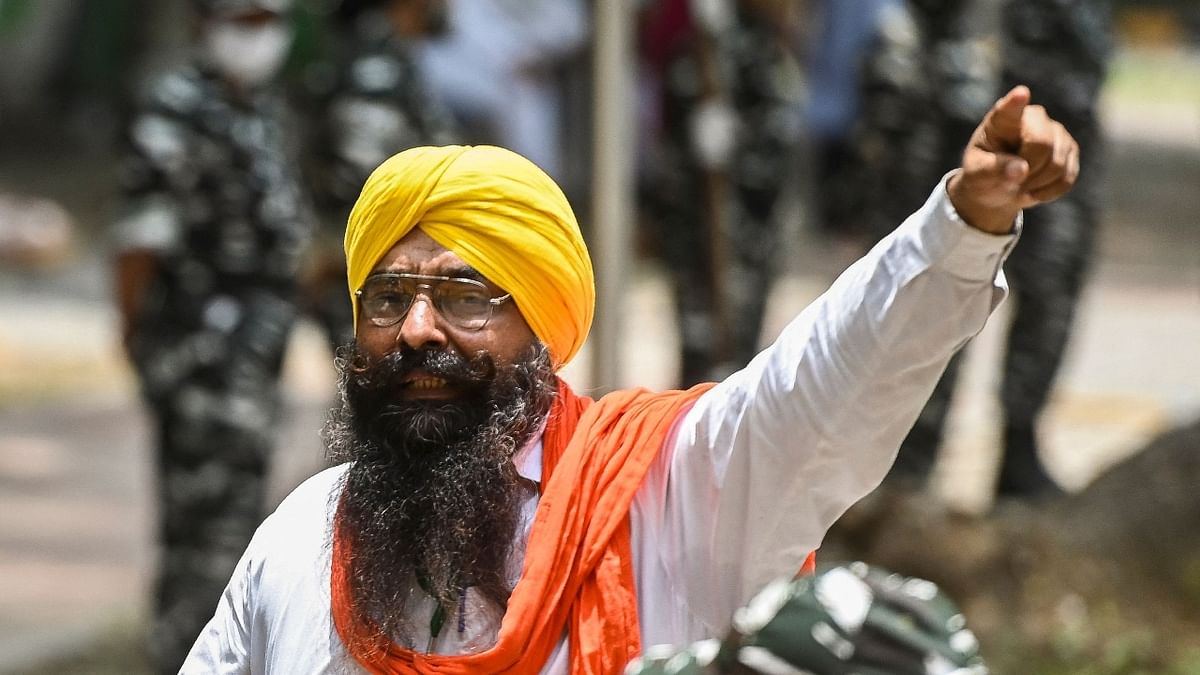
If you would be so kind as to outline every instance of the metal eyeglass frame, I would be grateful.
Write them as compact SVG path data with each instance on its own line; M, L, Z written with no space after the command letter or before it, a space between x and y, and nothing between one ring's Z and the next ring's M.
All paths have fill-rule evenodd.
M479 280L467 278L409 273L388 273L371 274L354 294L359 300L359 313L364 311L363 295L366 287L373 279L408 279L417 281L412 300L407 307L393 321L370 317L366 319L377 327L389 327L401 323L416 303L418 295L423 292L430 303L442 317L457 328L471 332L481 330L488 324L496 308L512 298L511 293L488 298L488 311L479 326L462 325L459 319L444 311L441 306L442 296L439 291L443 282L464 283L478 288L485 293L490 292L485 284Z

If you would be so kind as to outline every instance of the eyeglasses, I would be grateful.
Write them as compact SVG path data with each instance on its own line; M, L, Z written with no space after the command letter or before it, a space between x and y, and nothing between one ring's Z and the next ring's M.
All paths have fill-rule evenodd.
M407 315L420 291L424 290L441 316L457 328L473 331L482 329L490 319L493 309L512 298L510 294L492 298L486 284L473 279L403 273L381 273L370 276L356 292L360 308L360 315L376 326L385 327L397 324Z

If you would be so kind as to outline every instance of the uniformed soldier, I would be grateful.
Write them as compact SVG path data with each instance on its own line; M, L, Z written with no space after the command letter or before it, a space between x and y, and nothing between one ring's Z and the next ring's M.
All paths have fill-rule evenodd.
M1107 0L1007 0L1002 9L1003 56L1000 89L1022 83L1029 85L1037 102L1064 124L1080 144L1082 166L1076 189L1062 200L1026 211L1021 245L1016 247L1005 268L1013 289L1013 317L1007 338L1000 397L1002 408L1002 456L996 492L998 496L1034 500L1060 495L1062 490L1045 470L1040 454L1036 428L1062 361L1099 222L1099 189L1104 152L1096 107L1111 50L1111 3ZM954 359L900 451L893 475L923 480L933 464L942 437L960 359Z
M861 244L863 251L890 232L896 223L921 206L927 196L927 187L960 162L959 156L978 120L986 113L995 97L997 58L994 34L982 30L976 18L981 0L911 0L881 5L875 39L863 56L860 89L861 113L852 130L848 155L824 177L817 191L828 205L822 212L833 221L824 225Z
M852 233L864 251L888 233L895 223L920 206L927 195L921 186L936 182L944 172L956 166L975 119L985 114L998 87L999 56L995 29L989 29L984 12L990 6L982 0L910 0L890 4L882 15L877 37L865 56L861 86L862 112L852 135L850 159L819 188L835 205L841 226L856 228ZM889 478L906 482L922 482L932 467L960 358L953 358L918 423L907 438Z
M796 150L801 139L800 104L804 84L784 32L789 2L730 1L713 3L692 3L691 31L663 73L663 138L652 176L648 209L657 228L658 247L673 279L681 343L681 386L721 378L747 363L757 353L768 294L776 272L775 252L779 243L774 209L793 172Z
M321 215L316 258L306 289L308 311L323 328L333 350L353 339L353 317L345 289L345 269L342 241L346 219L369 173L392 154L418 145L442 145L458 141L457 126L449 110L430 94L413 51L418 38L442 34L448 25L446 0L345 0L338 6L339 48L332 59L334 76L324 87L311 92L314 103L309 124L313 148L308 159L308 182Z
M1004 453L997 490L1001 496L1035 497L1060 491L1041 465L1036 429L1064 355L1099 224L1103 150L1097 107L1111 49L1111 0L1056 0L1049 2L1010 0L1004 16L1006 43L1003 82L1022 80L1041 93L1038 101L1078 139L1083 163L1076 191L1060 202L1029 210L1025 217L1024 246L1017 247L1007 266L1016 304L1008 339L1000 397L1004 411Z
M218 600L224 584L263 515L264 487L279 409L279 376L286 345L296 314L297 271L310 238L310 220L286 141L281 103L268 84L288 53L292 34L286 16L291 0L194 0L199 22L196 51L188 63L161 76L149 87L128 126L120 171L124 205L116 226L116 288L125 342L156 426L160 556L149 646L156 671L175 673Z

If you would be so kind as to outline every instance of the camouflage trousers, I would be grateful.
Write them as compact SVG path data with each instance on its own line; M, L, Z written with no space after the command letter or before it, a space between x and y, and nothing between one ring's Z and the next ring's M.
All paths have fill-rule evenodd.
M701 382L720 379L748 363L757 353L769 293L776 274L775 254L779 236L774 210L779 194L777 189L756 189L729 185L733 198L727 201L726 230L718 243L706 224L702 210L682 209L663 219L661 237L662 255L672 279L681 345L681 388ZM704 201L698 193L692 203L699 207ZM718 308L724 308L725 316L718 316Z
M1098 228L1097 183L1098 158L1091 154L1076 189L1060 200L1025 211L1021 239L1003 268L1011 286L1012 316L1006 339L1000 396L1006 438L1034 438L1033 430L1047 402L1066 350ZM960 352L951 361L901 449L894 472L924 477L933 466L942 437L963 356Z
M157 672L176 673L201 630L213 614L222 591L263 516L265 486L274 426L275 410L263 410L262 401L272 397L247 404L250 392L231 393L186 386L179 393L152 406L157 419L158 521L160 549L159 571L154 586L154 614L148 647ZM234 414L238 407L253 408L267 413Z

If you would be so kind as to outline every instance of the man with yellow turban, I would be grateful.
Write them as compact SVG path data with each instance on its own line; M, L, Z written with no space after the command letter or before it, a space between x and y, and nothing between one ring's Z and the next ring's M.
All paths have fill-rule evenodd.
M999 101L977 130L962 161L919 210L792 322L773 345L728 379L682 392L619 391L594 401L576 394L554 374L581 348L593 316L592 268L571 210L558 187L529 161L492 147L417 148L388 159L369 178L349 219L345 243L357 338L339 357L342 403L325 429L330 455L341 463L304 482L260 527L183 670L190 673L619 673L646 645L694 641L723 634L733 612L774 576L808 568L827 528L854 502L877 485L951 354L981 328L1005 291L1000 265L1015 241L1021 209L1066 193L1079 170L1072 138L1018 87Z

